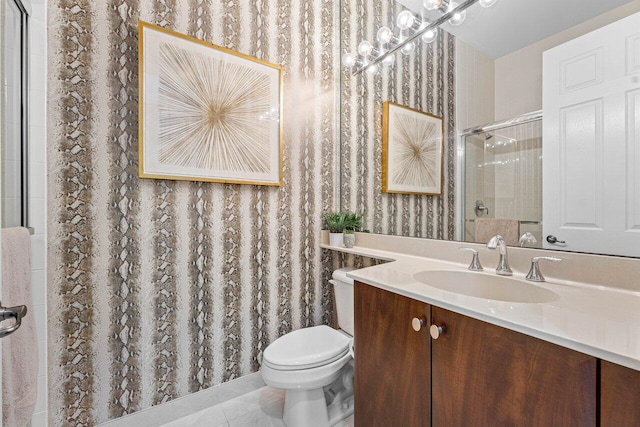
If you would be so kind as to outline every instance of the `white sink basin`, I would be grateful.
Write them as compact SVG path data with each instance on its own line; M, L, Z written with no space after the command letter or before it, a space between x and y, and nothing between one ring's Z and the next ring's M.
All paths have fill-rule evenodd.
M442 270L423 271L413 275L414 279L429 286L451 292L479 298L520 303L540 303L551 302L559 298L559 295L552 291L522 280L501 276L468 271Z

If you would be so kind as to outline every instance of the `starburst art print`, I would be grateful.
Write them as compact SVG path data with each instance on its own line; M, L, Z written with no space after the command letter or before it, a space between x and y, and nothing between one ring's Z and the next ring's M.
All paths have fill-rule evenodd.
M442 118L386 101L383 106L383 126L382 191L390 193L425 194L440 195L442 191L442 147L443 133Z
M280 185L281 179L282 118L281 113L282 67L146 23L141 22L139 27L140 47L140 176L147 178L176 179L271 185Z

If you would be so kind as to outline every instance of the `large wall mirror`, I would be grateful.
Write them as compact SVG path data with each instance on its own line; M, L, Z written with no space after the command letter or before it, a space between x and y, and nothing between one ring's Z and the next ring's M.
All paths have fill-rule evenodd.
M640 0L594 0L498 0L488 8L476 3L467 9L465 21L455 26L445 22L435 34L417 40L380 63L354 76L353 67L343 66L341 76L341 180L340 191L341 209L364 213L365 227L374 233L485 243L493 235L502 234L508 244L580 252L640 257ZM341 54L357 55L361 42L368 41L375 49L387 26L399 35L398 15L406 9L421 18L429 16L422 0L341 0ZM439 160L438 178L440 187L415 187L415 191L389 192L386 180L418 176L416 182L425 180ZM435 124L395 113L404 109L382 109L386 101L441 120ZM344 58L348 66L353 58Z

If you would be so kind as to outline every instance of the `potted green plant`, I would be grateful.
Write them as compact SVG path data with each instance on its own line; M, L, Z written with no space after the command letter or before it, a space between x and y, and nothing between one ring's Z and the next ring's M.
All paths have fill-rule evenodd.
M363 215L351 212L347 212L346 215L344 235L344 246L348 248L352 248L355 244L355 232L361 230L363 221Z
M345 228L347 217L346 213L340 212L331 212L323 215L323 219L329 232L329 242L331 246L335 246L342 247L344 238L343 235Z

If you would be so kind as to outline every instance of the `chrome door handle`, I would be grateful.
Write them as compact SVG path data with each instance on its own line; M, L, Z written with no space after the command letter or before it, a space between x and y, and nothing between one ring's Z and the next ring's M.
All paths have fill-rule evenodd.
M0 307L0 322L11 318L15 318L15 323L9 327L0 328L0 339L11 334L17 330L21 325L22 320L27 313L27 308L24 304L20 306L10 307Z
M566 242L567 241L562 241L557 239L557 237L552 235L548 235L546 238L547 242L551 244L565 244Z

